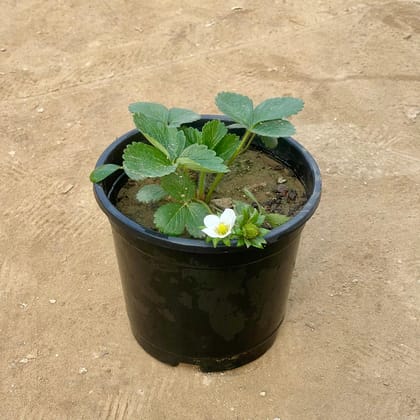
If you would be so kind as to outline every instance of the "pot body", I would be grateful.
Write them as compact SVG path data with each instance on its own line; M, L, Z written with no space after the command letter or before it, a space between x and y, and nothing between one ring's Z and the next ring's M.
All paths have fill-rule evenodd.
M128 315L133 333L143 348L158 359L173 365L183 362L197 364L205 371L232 368L254 359L267 350L274 341L276 333L284 317L291 277L298 246L300 231L291 233L275 244L271 244L262 251L240 248L239 252L226 252L222 254L193 253L152 245L113 224L113 233Z
M275 157L282 152L282 161L289 165L305 185L309 199L300 213L284 225L271 231L267 237L267 244L264 249L227 247L216 247L199 240L167 237L138 225L119 212L113 204L119 189L125 181L125 175L116 174L94 188L98 203L110 219L128 315L132 331L139 344L152 356L171 365L182 363L198 364L203 371L225 370L236 367L253 360L261 355L273 344L279 327L284 318L289 289L301 232L305 223L315 210L320 199L321 183L318 167L306 150L291 139L280 139L278 151L266 151ZM122 150L133 141L141 141L141 135L134 129L114 142L99 159L98 164L111 163L121 164ZM201 125L216 116L205 116L195 125Z

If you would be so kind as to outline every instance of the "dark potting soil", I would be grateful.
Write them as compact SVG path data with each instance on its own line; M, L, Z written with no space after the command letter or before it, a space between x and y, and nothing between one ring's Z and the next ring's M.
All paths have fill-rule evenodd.
M243 188L250 190L267 212L283 214L291 217L297 214L306 202L307 199L304 186L289 168L259 151L249 150L234 161L229 173L225 175L213 197L211 207L216 211L222 212L224 208L232 206L234 201L238 200L250 203L249 199L244 195ZM144 204L137 201L136 195L141 187L155 181L149 180L139 182L128 180L118 193L116 207L125 215L139 224L154 230L153 214L165 201L149 204Z

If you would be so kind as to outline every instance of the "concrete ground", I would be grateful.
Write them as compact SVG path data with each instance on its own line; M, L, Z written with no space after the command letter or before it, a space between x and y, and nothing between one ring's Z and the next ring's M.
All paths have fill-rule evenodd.
M420 201L420 1L339 0L183 1L82 0L4 0L0 16L0 164L2 179L0 186L0 419L267 419L296 420L317 419L420 419L419 369ZM321 167L324 185L322 204L305 229L295 271L286 320L273 348L256 362L232 371L207 375L190 366L169 367L152 359L137 345L129 330L108 222L95 203L88 175L100 153L114 138L134 127L126 106L135 100L158 101L167 105L189 107L201 113L216 113L213 97L223 89L247 94L257 101L273 96L292 95L304 98L307 107L294 121L298 129L296 138L312 152Z

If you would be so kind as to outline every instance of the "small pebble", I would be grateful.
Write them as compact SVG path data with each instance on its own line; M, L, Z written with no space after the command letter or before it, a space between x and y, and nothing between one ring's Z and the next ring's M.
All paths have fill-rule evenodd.
M286 196L288 193L288 187L283 184L278 184L276 188L276 192L279 193L280 196Z
M26 364L29 362L29 359L25 357L21 359L20 358L19 363Z
M56 299L49 299L49 301L51 304L55 304L56 303Z
M79 374L85 374L89 371L84 367L81 367L79 370Z
M19 303L19 307L22 309L26 310L26 309L28 306L28 304L24 303Z
M308 327L311 331L314 331L315 329L314 325L310 323L305 323L304 325Z
M412 107L414 108L410 108L406 111L406 115L410 120L415 121L417 117L420 113L420 108L416 108Z
M71 191L74 187L74 185L72 184L67 184L60 192L60 194L66 194Z
M287 180L285 178L281 177L279 177L277 181L278 184L283 184L287 182Z
M98 359L98 358L102 358L107 355L109 355L109 351L105 349L102 349L98 352L93 352L93 358Z
M39 113L43 113L44 112L44 108L43 107L39 107L38 109L37 107L37 112Z
M212 381L211 377L207 376L204 376L202 379L202 384L206 386L209 386L212 382Z
M7 49L3 47L3 48L0 49L1 52L6 52L7 50Z
M297 194L295 190L290 190L288 194L288 199L292 201L296 200L297 196Z
M266 395L266 393L267 392L263 391L262 392L261 391L259 395L263 397L267 396Z
M230 208L233 206L233 202L232 198L220 198L216 199L212 199L211 202L213 205L220 209L225 209Z
M261 182L256 184L250 185L246 187L249 191L254 192L263 189L267 187L267 183L265 182Z

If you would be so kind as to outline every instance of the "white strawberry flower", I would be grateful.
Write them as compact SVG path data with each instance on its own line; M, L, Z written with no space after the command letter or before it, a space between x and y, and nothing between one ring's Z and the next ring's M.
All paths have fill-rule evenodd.
M233 228L236 220L236 215L233 210L228 208L224 210L220 217L215 215L209 215L205 216L204 221L204 225L206 226L202 231L207 235L212 238L224 238L231 234Z

